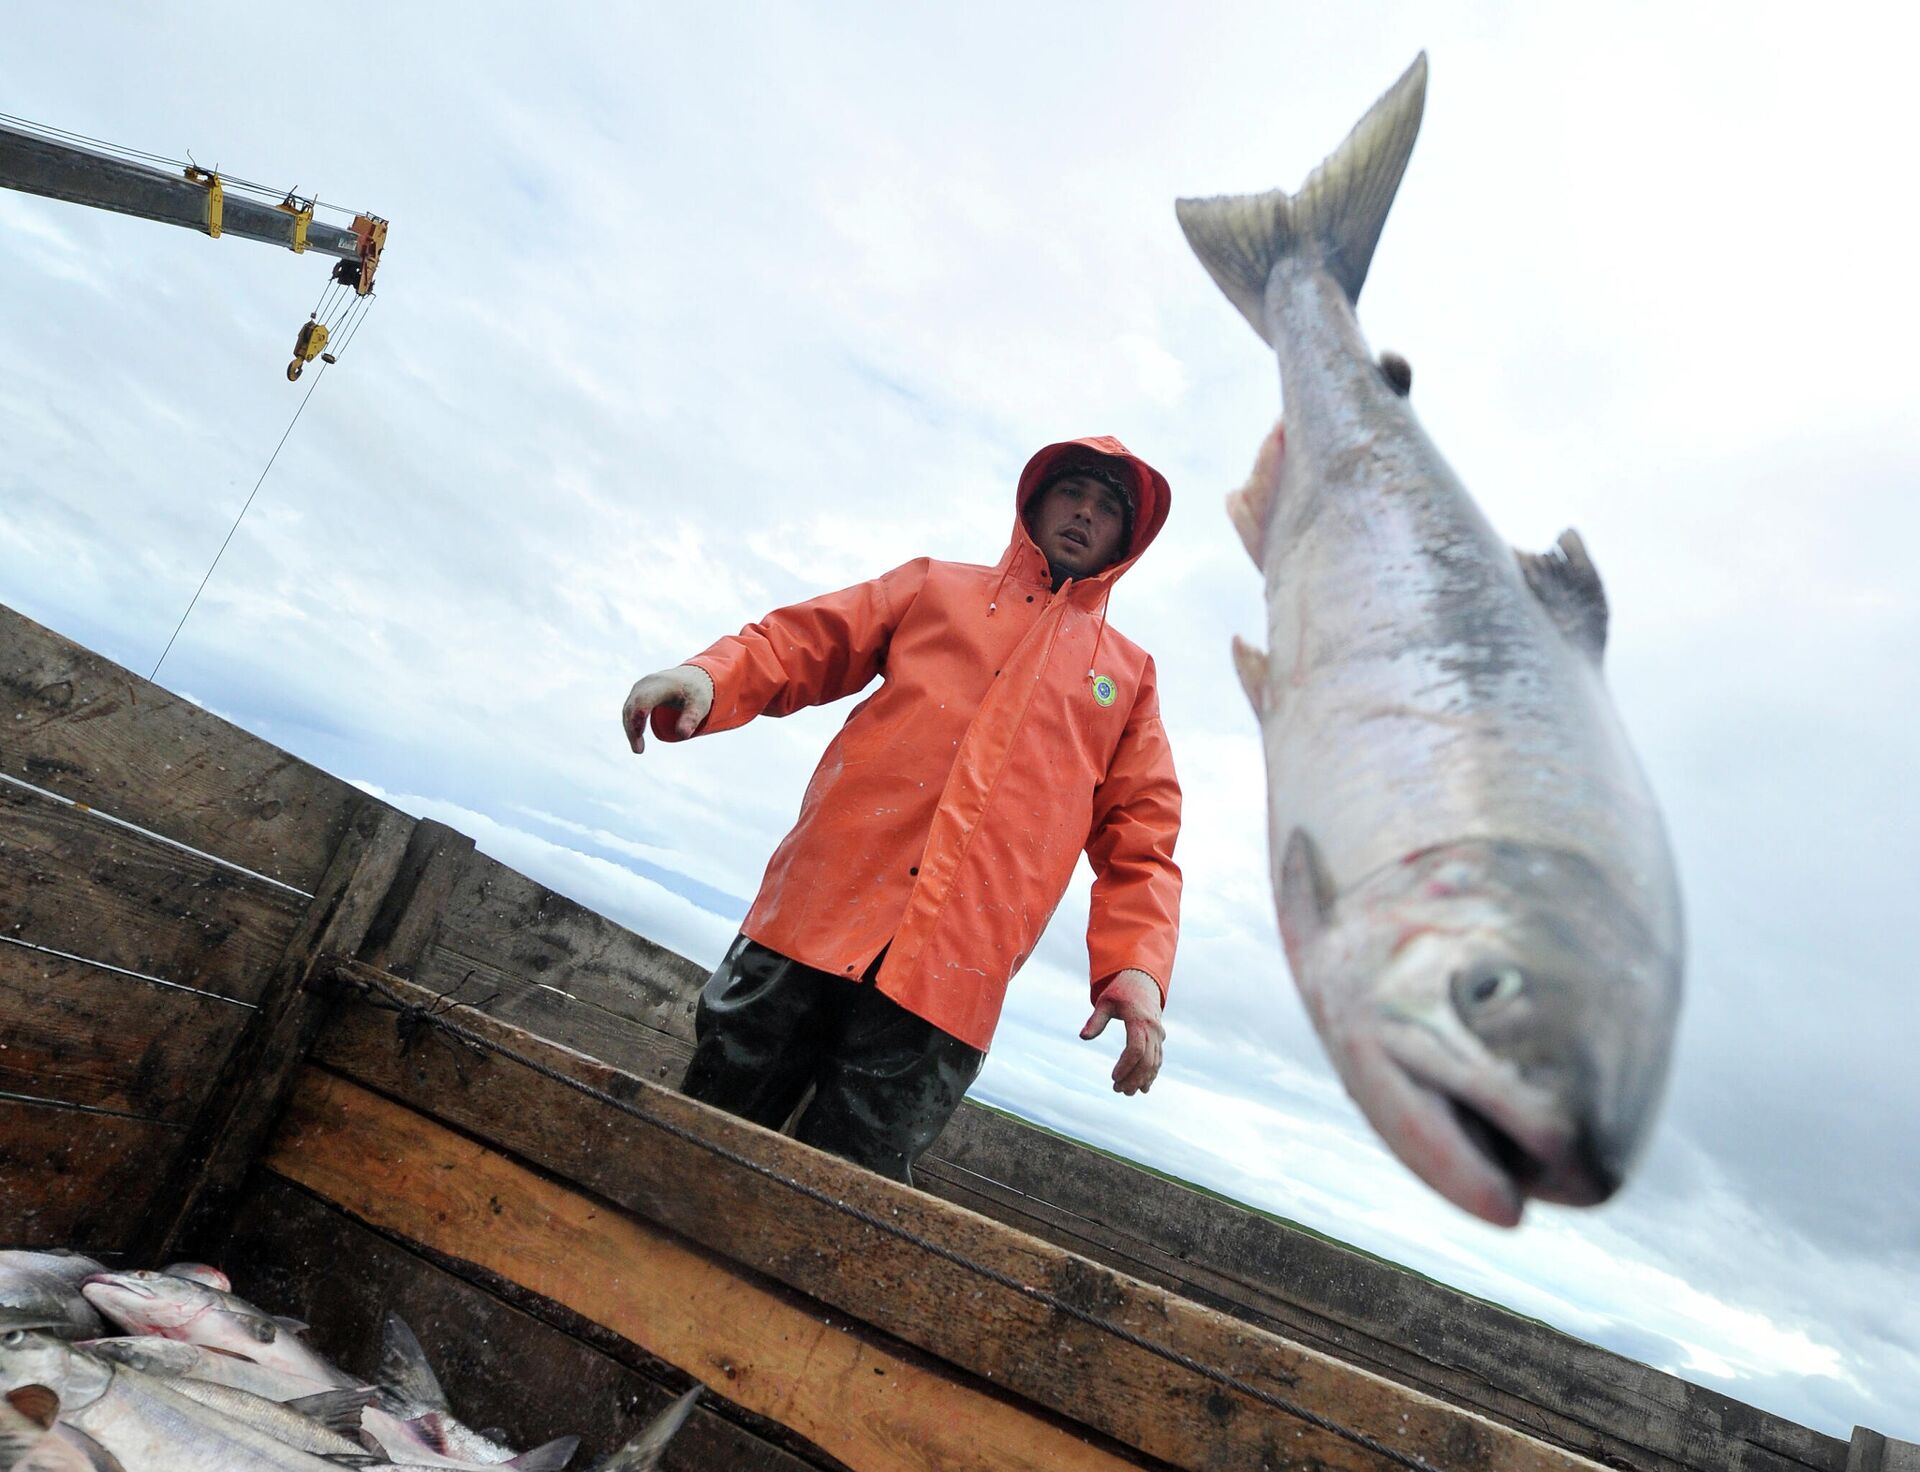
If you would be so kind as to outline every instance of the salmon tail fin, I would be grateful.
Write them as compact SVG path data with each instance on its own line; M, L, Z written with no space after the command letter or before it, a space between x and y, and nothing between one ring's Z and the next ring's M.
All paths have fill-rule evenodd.
M1344 288L1350 300L1356 300L1416 139L1424 108L1428 62L1423 51L1398 81L1373 106L1342 143L1311 175L1296 195L1278 189L1264 194L1177 200L1176 213L1188 241L1216 283L1265 340L1271 341L1266 321L1265 298L1268 279L1277 261L1311 252Z

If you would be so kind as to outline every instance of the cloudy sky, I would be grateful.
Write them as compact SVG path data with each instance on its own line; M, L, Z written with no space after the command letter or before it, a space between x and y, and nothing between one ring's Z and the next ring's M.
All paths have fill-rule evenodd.
M630 682L776 606L925 555L991 562L1006 542L1016 470L1046 440L1115 432L1168 472L1176 505L1163 537L1114 598L1114 622L1154 652L1187 801L1185 926L1162 1081L1143 1099L1107 1091L1115 1039L1083 1045L1085 874L1016 988L978 1094L1836 1435L1859 1423L1920 1440L1920 1050L1910 959L1920 836L1913 772L1920 690L1920 470L1909 64L1920 26L1889 6L1554 5L1446 4L464 7L57 6L12 14L0 60L0 111L308 192L394 221L379 299L349 354L326 374L162 673L163 682L308 759L474 835L483 849L707 964L719 958L842 708L631 757L616 724ZM1227 642L1263 628L1258 581L1219 510L1279 407L1272 359L1192 260L1171 215L1174 196L1295 186L1423 46L1433 66L1425 129L1366 287L1362 326L1415 363L1420 416L1500 529L1527 547L1579 526L1614 602L1609 681L1669 817L1690 910L1689 987L1666 1111L1636 1180L1598 1212L1535 1209L1516 1233L1477 1225L1424 1188L1377 1143L1335 1081L1286 975L1266 888L1260 757ZM305 392L281 375L326 263L10 193L0 198L0 600L145 674Z

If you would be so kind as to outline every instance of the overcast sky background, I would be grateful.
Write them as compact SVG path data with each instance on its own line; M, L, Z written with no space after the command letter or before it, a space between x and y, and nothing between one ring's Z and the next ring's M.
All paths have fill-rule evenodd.
M718 960L844 706L632 758L617 727L629 683L775 607L923 555L992 562L1006 543L1018 467L1044 441L1114 432L1168 473L1176 501L1163 537L1114 596L1114 622L1153 652L1187 804L1185 921L1161 1081L1142 1099L1108 1092L1117 1039L1076 1041L1085 1013L1085 872L1014 992L977 1096L1350 1241L1590 1339L1842 1437L1855 1422L1920 1440L1920 1041L1911 974L1920 810L1912 785L1920 691L1920 414L1915 413L1913 11L1886 6L1453 4L608 7L33 6L8 15L0 109L391 217L379 299L349 354L326 375L162 673L162 682L307 759L475 835L482 849L708 965ZM1260 751L1227 644L1264 628L1259 582L1219 508L1279 407L1273 360L1192 259L1171 214L1175 195L1294 188L1423 46L1433 65L1425 127L1362 298L1362 327L1414 362L1419 415L1499 528L1530 548L1577 524L1606 578L1614 612L1608 678L1670 821L1688 903L1692 961L1669 1103L1635 1181L1600 1211L1538 1209L1505 1234L1448 1207L1386 1153L1339 1088L1285 973L1267 887ZM325 261L0 192L0 601L146 674L305 390L281 376Z

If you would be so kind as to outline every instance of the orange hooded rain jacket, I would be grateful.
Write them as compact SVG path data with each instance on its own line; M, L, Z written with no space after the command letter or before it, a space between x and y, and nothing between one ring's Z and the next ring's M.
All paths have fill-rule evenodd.
M920 558L868 582L778 610L689 660L711 676L716 698L697 735L843 698L882 676L880 688L852 711L809 782L797 823L773 855L742 932L775 953L856 980L886 948L874 981L895 1002L972 1047L987 1050L1011 979L1032 952L1084 849L1095 872L1088 936L1094 999L1117 971L1137 967L1156 979L1164 1001L1176 949L1181 876L1173 858L1182 801L1159 711L1153 659L1105 623L1110 589L1159 533L1171 504L1167 480L1109 436L1050 445L1033 456L1019 480L1012 542L993 568ZM1129 466L1137 492L1131 545L1110 569L1052 592L1049 568L1020 514L1055 465L1093 450ZM654 736L673 741L676 710L655 711Z

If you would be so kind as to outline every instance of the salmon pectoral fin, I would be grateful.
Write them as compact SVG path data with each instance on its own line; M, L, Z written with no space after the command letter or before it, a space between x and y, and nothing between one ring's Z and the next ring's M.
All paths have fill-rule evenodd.
M119 1459L96 1440L70 1423L62 1423L54 1434L61 1437L83 1457L92 1472L126 1472L124 1465Z
M1603 655L1608 627L1608 606L1601 579L1577 531L1565 529L1550 550L1537 554L1516 550L1515 555L1526 583L1564 635L1598 663Z
M519 1472L560 1472L571 1459L581 1440L578 1435L568 1435L554 1440L497 1465Z
M351 1436L357 1434L361 1425L361 1411L376 1399L378 1392L373 1386L325 1391L289 1400L285 1404L291 1409L316 1421L330 1429Z
M1283 860L1278 904L1280 928L1290 964L1297 966L1297 958L1332 921L1335 896L1334 888L1316 844L1302 827L1291 832Z
M1232 642L1233 661L1241 684L1257 716L1266 714L1269 664L1268 653L1234 635Z
M60 1400L57 1392L47 1386L35 1383L16 1387L5 1394L6 1402L33 1426L42 1431L50 1429L57 1418L60 1408Z
M1265 530L1279 481L1285 450L1285 422L1277 422L1262 443L1247 482L1226 497L1226 511L1245 548L1257 567L1261 566Z

